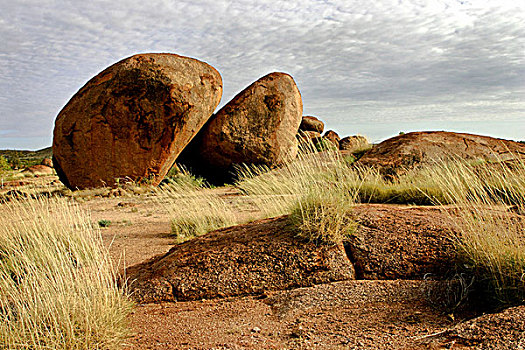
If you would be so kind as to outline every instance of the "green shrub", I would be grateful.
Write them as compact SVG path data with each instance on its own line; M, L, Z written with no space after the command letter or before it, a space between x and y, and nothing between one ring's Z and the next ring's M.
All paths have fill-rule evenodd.
M99 228L100 227L105 228L110 226L112 222L110 221L112 220L102 219L98 221Z
M5 171L7 171L12 170L10 165L9 164L7 160L4 156L0 156L0 172Z

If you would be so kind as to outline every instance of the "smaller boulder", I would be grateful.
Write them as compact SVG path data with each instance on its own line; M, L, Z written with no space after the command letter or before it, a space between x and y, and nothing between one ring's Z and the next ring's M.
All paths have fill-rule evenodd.
M368 141L365 136L359 135L355 135L353 136L348 136L344 138L339 141L339 149L341 150L353 152L365 149L369 147L370 145Z
M44 158L41 163L41 165L47 166L53 168L53 163L51 159L49 158Z
M177 162L215 184L222 184L233 180L236 167L241 164L258 165L265 165L271 167L280 166L296 156L298 149L298 143L296 137L302 117L302 101L300 93L292 77L286 73L274 72L259 79L238 94L214 115L210 119L197 136L182 153Z
M324 123L320 120L317 118L313 116L303 116L302 119L299 129L303 131L314 131L312 132L322 133L324 129Z
M40 165L35 165L28 167L21 172L28 173L30 173L34 175L52 175L53 173L53 168L52 168L48 166L39 164Z
M309 148L313 148L312 145L315 145L316 141L317 140L321 139L321 135L319 132L313 131L307 131L299 130L298 135L297 133L296 137L299 142L299 148L304 150L308 150Z
M329 130L322 136L323 140L331 142L333 144L339 149L339 144L340 138L338 134L334 131L333 130Z

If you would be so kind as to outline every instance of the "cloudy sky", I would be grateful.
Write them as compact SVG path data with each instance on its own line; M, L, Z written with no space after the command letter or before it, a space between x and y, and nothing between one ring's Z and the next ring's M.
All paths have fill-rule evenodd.
M342 136L360 133L366 135L373 141L379 141L403 131L424 130L465 131L518 140L525 140L525 0L263 0L148 0L101 1L0 0L0 148L37 149L51 145L54 119L73 94L93 76L116 61L139 52L171 52L200 59L217 68L223 77L224 91L221 106L256 79L272 71L285 71L293 76L303 96L304 114L317 116Z

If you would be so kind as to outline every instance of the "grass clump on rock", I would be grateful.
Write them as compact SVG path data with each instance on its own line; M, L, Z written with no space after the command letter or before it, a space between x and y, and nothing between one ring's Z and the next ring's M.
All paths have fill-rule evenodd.
M345 241L348 237L356 232L357 225L351 218L351 208L353 204L351 199L334 191L323 194L312 192L301 198L297 202L291 213L290 218L291 223L297 228L297 237L320 244L338 244Z
M284 215L291 214L290 221L297 229L297 237L318 243L335 244L342 242L347 236L355 231L356 226L350 217L351 208L355 203L360 180L347 164L337 149L333 149L319 153L309 152L300 154L296 160L273 172L263 168L243 168L242 179L236 185L270 215Z
M131 303L115 283L115 272L106 249L103 245L99 232L91 223L89 216L78 207L62 199L41 199L26 201L16 201L5 205L0 221L0 344L10 349L117 349L127 335L126 318L131 308Z
M523 303L525 299L525 221L522 217L525 213L525 164L521 161L517 161L512 164L504 163L486 163L474 166L459 161L452 164L444 164L435 173L435 178L457 209L457 217L453 217L461 232L457 245L462 260L461 269L475 277L477 291L483 294L483 298L489 302L489 307Z
M223 201L219 198L210 197L206 199L195 197L187 197L184 202L184 207L173 207L171 214L171 234L175 236L177 242L180 243L195 237L197 237L214 230L222 228L236 225L238 222L232 209Z

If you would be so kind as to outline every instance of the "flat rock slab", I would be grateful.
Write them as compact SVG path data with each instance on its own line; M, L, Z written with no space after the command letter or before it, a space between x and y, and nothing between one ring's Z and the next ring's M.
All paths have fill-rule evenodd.
M355 219L359 224L358 230L345 246L354 265L358 279L420 279L426 276L436 277L445 277L453 274L457 256L454 241L458 234L455 230L455 225L448 214L438 207L409 207L386 205L357 205L353 210Z
M288 225L288 218L280 217L215 231L187 242L175 246L166 254L128 269L127 273L133 298L142 303L164 301L179 301L205 299L264 293L268 291L288 289L350 279L354 279L354 270L345 253L343 245L318 245L298 240Z

